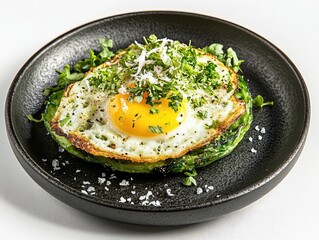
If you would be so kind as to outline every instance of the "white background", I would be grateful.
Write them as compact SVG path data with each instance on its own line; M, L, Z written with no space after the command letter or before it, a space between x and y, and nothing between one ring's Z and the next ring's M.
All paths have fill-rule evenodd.
M0 104L1 114L0 122L0 239L122 239L224 239L254 239L319 239L319 159L318 155L319 93L319 1L313 0L286 1L274 0L261 1L247 0L236 1L172 0L143 1L133 0L114 0L110 1L84 0L69 1L65 0L46 1L36 0L23 1L13 0L0 0ZM312 116L310 129L304 150L295 166L285 179L273 190L263 198L245 208L216 220L184 227L165 228L138 226L118 223L94 217L74 209L60 202L41 189L26 173L19 164L12 152L7 139L3 114L6 94L12 80L19 69L34 52L56 37L71 29L88 22L116 14L144 10L176 10L200 13L217 17L239 24L263 36L284 51L296 65L305 79L310 93L312 105Z

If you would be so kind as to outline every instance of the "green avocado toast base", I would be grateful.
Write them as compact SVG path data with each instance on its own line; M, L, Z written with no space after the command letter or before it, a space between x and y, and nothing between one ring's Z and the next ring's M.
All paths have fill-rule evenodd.
M191 171L197 168L203 167L229 154L237 145L241 141L245 134L249 129L253 118L252 113L252 99L245 81L242 76L238 75L238 92L236 92L236 97L243 100L246 104L246 113L243 115L221 135L210 143L198 149L192 151L179 158L165 160L152 163L139 163L126 160L119 160L100 156L96 156L89 154L84 151L73 146L67 138L58 135L50 129L50 122L55 114L61 100L64 91L60 90L52 93L49 98L46 109L44 113L44 124L46 128L58 144L71 154L75 156L89 161L103 164L115 170L132 173L149 173L153 171L170 172L174 173Z

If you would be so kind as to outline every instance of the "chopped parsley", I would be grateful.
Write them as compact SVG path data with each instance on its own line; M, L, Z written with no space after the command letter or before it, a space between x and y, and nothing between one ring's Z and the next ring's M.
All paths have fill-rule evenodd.
M150 110L150 114L156 114L160 111L158 109L152 106L151 106Z
M258 107L263 107L269 105L273 106L274 104L274 102L272 101L264 102L264 98L260 95L257 95L253 100L253 106Z
M60 126L62 127L69 122L71 118L69 112L64 119L60 120Z
M159 134L163 133L162 127L157 125L158 126L149 126L148 128L150 132L155 133L159 133Z

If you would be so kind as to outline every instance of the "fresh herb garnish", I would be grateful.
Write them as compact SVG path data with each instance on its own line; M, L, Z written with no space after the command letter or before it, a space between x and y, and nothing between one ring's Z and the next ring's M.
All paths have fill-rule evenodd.
M29 115L27 115L28 120L32 121L33 122L37 122L37 123L45 121L44 120L44 113L42 113L41 116L41 118L39 119L34 118L31 114Z
M88 71L92 67L94 67L99 65L108 60L115 55L114 54L113 52L109 50L113 47L113 41L110 39L106 40L103 38L101 39L100 40L100 45L102 49L98 54L95 54L94 51L90 50L89 53L90 53L90 57L79 61L75 64L73 69L77 72L84 73Z
M57 80L57 86L51 87L46 88L44 91L44 95L47 96L52 95L50 94L59 90L63 89L71 83L74 82L78 81L83 79L84 75L84 73L75 73L77 72L71 73L70 67L67 63L67 65L65 65L63 71L57 70L57 73L59 73L59 77Z
M199 111L198 110L197 115L200 119L204 119L208 117L207 116L208 112L206 111Z
M153 133L163 133L162 127L157 125L158 126L148 126L149 131Z
M214 43L209 46L203 49L207 52L210 53L215 56L222 62L227 66L231 68L236 72L241 71L240 66L244 61L245 60L239 60L237 55L235 51L231 48L229 48L227 49L227 53L224 53L223 46L223 45L215 43Z
M274 102L272 101L264 102L264 98L260 95L257 95L253 100L253 106L258 107L263 107L269 105L273 106L274 104Z
M197 186L197 183L195 178L193 178L197 176L197 173L195 169L191 172L184 172L184 175L188 176L184 179L183 184L183 185L188 186L194 185Z

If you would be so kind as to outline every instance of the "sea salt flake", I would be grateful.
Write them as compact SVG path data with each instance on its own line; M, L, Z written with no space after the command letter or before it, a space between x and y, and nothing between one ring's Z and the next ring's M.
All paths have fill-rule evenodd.
M131 194L134 194L132 195L136 194L136 191L131 191Z
M139 200L145 200L143 199L148 200L150 196L153 196L153 193L150 191L148 191L147 194L139 197Z
M260 131L260 129L258 125L256 127L255 125L255 130Z
M260 135L258 135L258 140L262 140L262 136Z
M171 196L175 196L175 195L171 193L171 189L170 188L166 190L167 195L171 197Z
M81 190L82 193L88 195L88 194L85 190Z
M87 192L94 192L95 190L96 189L92 186L90 186L87 188Z
M110 181L106 181L106 185L108 186L112 184L111 183Z
M129 186L130 185L129 182L130 181L128 181L124 179L123 178L122 182L119 183L120 186Z
M106 177L106 173L102 173L101 175L102 177Z
M52 162L52 166L54 171L59 170L60 170L59 164L59 160L57 159L53 159Z
M113 173L109 178L109 179L113 179L117 178Z
M252 142L253 140L253 138L251 137L249 137L249 141Z
M156 200L157 201L152 201L148 203L148 206L152 205L155 206L161 206L161 205L160 201Z
M83 181L83 184L86 185L90 185L90 182L88 181Z
M148 204L149 202L150 201L146 200L142 202L141 205L144 206Z
M121 197L119 201L121 203L125 203L126 201L127 200L123 197Z
M78 169L77 171L76 169L76 173L78 173L82 171Z
M59 146L58 151L62 153L62 151L63 153L65 149L63 147Z
M251 152L253 153L257 153L257 150L253 148L251 148Z
M200 187L198 187L196 191L196 192L198 195L203 193L203 189Z
M266 131L264 127L262 127L260 132L263 134L267 132Z
M108 187L104 187L105 190L108 191L109 191L109 188Z
M99 176L98 181L98 182L101 186L106 180L105 178L100 178Z
M129 202L131 202L132 199L130 198L125 199Z

